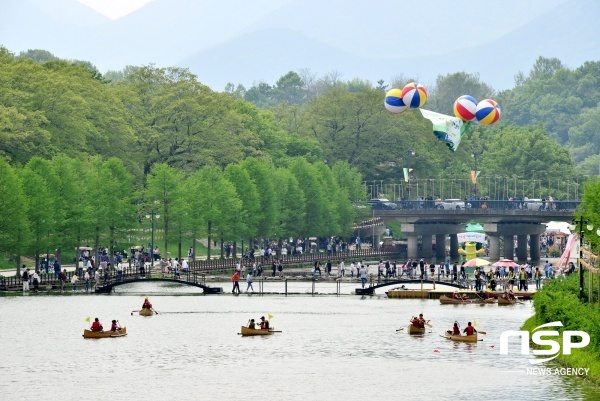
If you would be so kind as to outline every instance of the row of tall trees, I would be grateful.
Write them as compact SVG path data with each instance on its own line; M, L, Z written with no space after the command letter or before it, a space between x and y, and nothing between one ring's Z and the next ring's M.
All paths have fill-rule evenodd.
M224 170L216 166L205 166L186 176L182 170L164 163L154 164L147 178L147 186L138 188L134 184L134 178L119 158L102 159L98 156L74 158L59 155L49 161L35 156L23 167L15 168L0 157L0 189L4 195L0 201L0 252L16 257L18 268L21 255L34 255L37 267L41 255L55 252L59 259L64 250L72 251L82 245L107 246L111 257L116 247L123 249L136 244L136 231L147 224L144 219L147 214L160 215L156 223L161 230L164 250L177 246L177 256L182 257L182 242L196 244L196 239L208 237L209 253L212 242L233 241L260 238L278 239L293 236L316 236L351 235L356 210L349 201L361 196L361 174L342 161L330 168L322 162L310 163L304 158L291 158L288 166L278 167L266 159L248 158L241 162L227 165Z

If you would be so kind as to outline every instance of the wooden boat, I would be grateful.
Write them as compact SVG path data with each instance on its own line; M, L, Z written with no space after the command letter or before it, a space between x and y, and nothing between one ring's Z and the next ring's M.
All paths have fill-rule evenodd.
M464 335L466 336L460 335L453 335L451 334L452 332L448 330L443 337L447 339L459 342L477 342L478 340L477 333L475 333L471 335Z
M528 300L532 298L535 294L535 292L513 292L513 295L517 298L523 300ZM497 298L501 297L504 293L505 292L490 292L489 295L490 296Z
M243 336L247 336L268 335L272 335L274 332L274 328L266 329L268 330L260 329L251 329L245 326L241 326L241 335Z
M494 303L495 299L491 298L485 299L463 299L463 300L451 298L444 295L441 295L439 299L441 304L477 304Z
M150 316L154 315L154 311L151 309L143 308L139 311L139 315L144 316Z
M516 303L516 299L510 299L510 300L506 298L502 297L498 297L498 305L511 305Z
M426 333L426 329L424 328L420 328L416 327L411 324L408 327L408 331L407 329L408 334L415 335L424 334Z
M117 332L108 331L96 332L86 329L84 331L83 337L86 338L112 338L125 336L127 335L125 326L124 325L121 329L116 331Z

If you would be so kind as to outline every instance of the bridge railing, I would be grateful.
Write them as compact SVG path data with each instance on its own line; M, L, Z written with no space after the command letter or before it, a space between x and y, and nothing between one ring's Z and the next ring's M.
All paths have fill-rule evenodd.
M526 201L522 200L472 200L467 199L462 201L450 203L436 200L403 200L399 201L373 204L372 207L375 210L398 210L441 209L439 210L474 209L509 210L562 211L566 211L575 210L582 201L576 200L556 200L550 201L530 200Z
M396 255L400 252L398 249L391 247L384 247L380 249L367 249L349 250L341 252L307 252L300 254L273 255L270 257L256 257L252 259L245 257L241 259L237 258L204 260L197 260L190 263L190 268L202 271L221 271L235 269L238 263L245 266L250 266L254 263L259 263L264 266L272 264L273 260L281 261L283 265L313 263L316 261L325 261L330 260L334 261L351 259L360 260L361 258L386 257Z

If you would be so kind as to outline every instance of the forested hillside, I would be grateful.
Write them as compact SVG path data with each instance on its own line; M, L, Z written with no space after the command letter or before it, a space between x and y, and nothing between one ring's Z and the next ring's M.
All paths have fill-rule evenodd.
M597 174L600 112L598 107L600 64L592 61L573 71L563 67L559 60L539 58L529 74L518 74L515 89L497 93L477 76L460 72L438 77L425 108L449 114L455 97L465 94L498 100L504 113L500 122L491 127L477 126L469 132L454 154L432 134L431 123L413 109L399 115L389 114L382 105L385 92L392 87L401 87L412 79L399 76L396 82L343 81L333 73L320 78L305 70L285 73L274 85L259 83L250 88L230 85L224 93L213 92L186 69L131 66L102 76L89 62L61 60L42 50L32 50L18 56L0 48L0 144L2 192L12 194L2 198L0 233L1 251L17 254L42 252L79 243L123 243L127 229L148 223L144 217L150 209L160 213L165 246L202 237L232 241L242 238L312 235L347 235L356 216L350 202L376 195L390 196L382 183L401 184L403 167L411 166L413 182L454 180L468 184L471 169L480 170L489 183L480 187L477 196L493 196L492 180L504 182L505 190L498 196L544 194L569 198L568 183L579 186L587 174ZM444 188L432 182L423 195L448 197ZM368 193L367 182L382 184ZM573 158L578 163L579 173L573 168Z

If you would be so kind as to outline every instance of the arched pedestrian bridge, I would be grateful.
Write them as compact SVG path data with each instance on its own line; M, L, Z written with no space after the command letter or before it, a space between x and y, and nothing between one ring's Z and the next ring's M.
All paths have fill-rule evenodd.
M132 283L167 282L197 287L202 289L205 294L219 294L223 292L223 289L219 287L211 287L206 284L205 275L195 270L190 270L182 273L177 276L172 274L164 275L160 272L150 271L144 274L134 270L130 272L125 272L121 276L117 275L110 277L107 281L101 280L102 285L96 287L95 293L111 293L115 287Z

